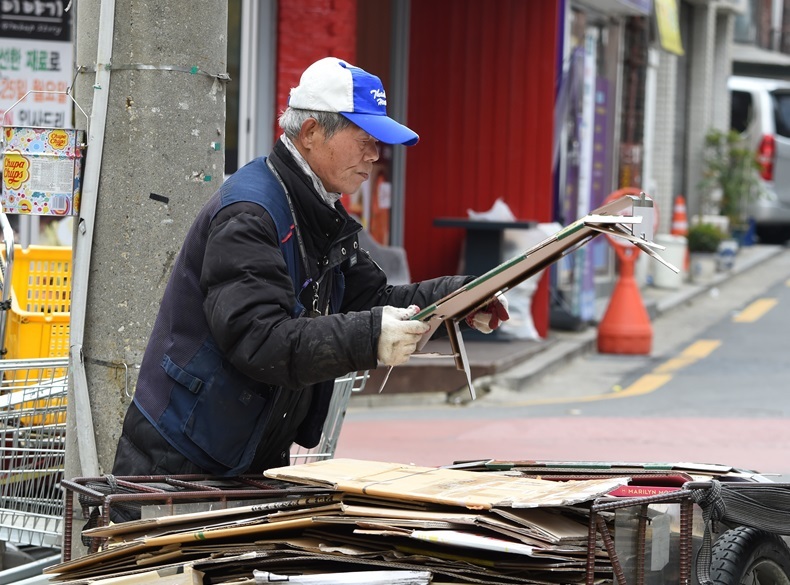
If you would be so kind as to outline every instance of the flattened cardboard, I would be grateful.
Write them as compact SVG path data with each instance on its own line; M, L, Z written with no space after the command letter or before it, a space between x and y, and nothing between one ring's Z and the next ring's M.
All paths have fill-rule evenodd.
M665 262L652 248L664 249L652 242L652 200L630 195L624 196L597 209L590 214L567 226L523 253L501 264L419 312L413 319L426 322L431 326L418 345L418 350L424 346L442 322L447 322L451 339L453 335L450 324L459 321L472 312L488 303L499 292L505 292L547 267L601 233L626 239L652 257L678 273L677 268Z
M627 483L628 478L610 478L598 480L554 482L488 473L483 474L461 470L423 467L402 464L348 459L332 459L302 465L270 469L263 473L266 477L310 485L319 485L353 493L414 500L475 509L489 509L493 507L526 508L569 505L591 500Z
M518 510L497 508L491 511L504 518L526 528L537 538L541 538L553 543L586 543L588 535L588 527L569 517L545 509L522 509Z

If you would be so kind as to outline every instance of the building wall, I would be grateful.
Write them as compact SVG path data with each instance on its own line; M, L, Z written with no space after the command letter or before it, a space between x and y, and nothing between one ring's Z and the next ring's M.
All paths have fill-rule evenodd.
M732 72L731 48L734 26L734 15L729 11L718 11L716 18L716 27L714 40L713 83L714 98L712 102L712 125L717 128L725 130L730 128L730 98L727 89L727 81Z
M559 1L525 2L518 0L502 0L492 3L469 0L433 0L429 2L413 2L411 7L408 124L422 136L419 144L408 150L405 210L405 245L413 278L417 280L456 272L464 234L462 230L433 227L433 219L443 216L467 217L467 209L488 210L498 197L504 200L519 219L545 221L552 220L552 143L558 33ZM545 331L547 309L542 316L535 315L536 324ZM547 305L545 289L534 302Z
M674 158L675 154L675 104L677 89L677 68L678 56L664 51L659 51L658 56L655 130L653 148L653 174L652 178L655 182L655 192L651 194L659 209L659 231L666 233L670 231L672 216L672 208L674 197L684 193L673 193L673 187L675 180Z
M691 214L699 213L701 204L698 192L698 185L702 177L703 153L704 136L712 125L712 111L711 104L714 97L713 87L716 13L714 8L709 5L692 5L691 10L693 22L690 28L691 38L688 46L690 60L688 94L688 121L686 139L686 159L688 167L686 178L686 191L689 196L688 209Z
M706 133L713 128L725 130L729 127L729 95L727 89L727 79L732 71L731 50L734 22L734 16L730 9L711 3L702 5L691 5L690 10L692 17L689 40L687 47L689 63L688 86L688 120L686 138L686 184L687 204L690 215L698 214L702 206L702 194L699 188L704 168L703 152Z

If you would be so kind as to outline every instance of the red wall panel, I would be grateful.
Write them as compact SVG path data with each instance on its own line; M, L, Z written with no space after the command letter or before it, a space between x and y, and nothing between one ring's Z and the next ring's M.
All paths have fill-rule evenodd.
M433 227L433 219L442 216L467 216L467 209L488 210L498 197L504 199L519 219L552 220L552 145L559 1L499 0L493 3L476 0L436 0L411 3L408 124L422 136L419 144L408 149L405 212L405 240L412 278L418 280L456 272L464 231ZM548 317L547 291L545 281L534 301L538 310L535 319L539 332L545 333Z
M297 86L302 72L312 63L324 57L331 56L346 60L353 64L356 64L357 24L357 0L289 0L279 2L277 12L277 115L286 108L290 89ZM279 128L276 127L275 136L279 136Z

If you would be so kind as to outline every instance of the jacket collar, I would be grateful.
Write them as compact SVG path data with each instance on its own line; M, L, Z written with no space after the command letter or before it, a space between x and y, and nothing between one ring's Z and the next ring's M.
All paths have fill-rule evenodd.
M339 201L332 207L325 202L316 191L311 179L302 170L286 146L278 139L269 158L281 177L293 201L299 227L309 256L316 259L321 259L327 256L331 248L335 243L360 231L363 227L350 216Z

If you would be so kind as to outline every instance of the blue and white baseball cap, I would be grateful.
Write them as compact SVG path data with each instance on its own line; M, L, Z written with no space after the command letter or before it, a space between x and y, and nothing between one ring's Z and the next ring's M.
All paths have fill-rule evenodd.
M418 142L419 136L412 130L387 116L386 107L387 103L385 91L379 78L338 58L328 57L315 62L303 72L298 87L291 89L288 107L310 110L339 113L380 141L387 144L400 144L411 146Z

